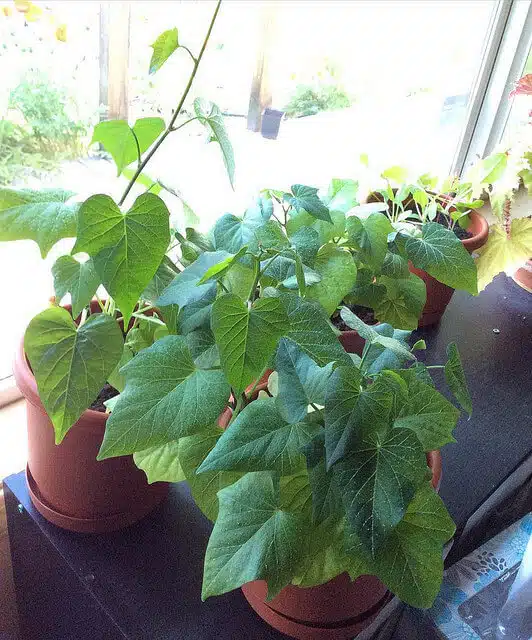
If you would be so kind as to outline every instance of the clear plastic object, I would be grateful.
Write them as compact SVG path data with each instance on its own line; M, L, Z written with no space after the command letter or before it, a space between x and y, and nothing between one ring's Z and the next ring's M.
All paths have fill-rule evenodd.
M511 587L507 600L500 612L497 624L497 640L532 640L532 535L528 543L518 572L514 582Z

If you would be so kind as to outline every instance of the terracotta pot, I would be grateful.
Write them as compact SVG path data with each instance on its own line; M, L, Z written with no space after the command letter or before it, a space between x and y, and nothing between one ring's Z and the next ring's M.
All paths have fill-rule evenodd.
M514 281L520 286L524 289L530 293L532 293L532 259L529 259L525 265L517 270L513 276Z
M65 529L86 533L97 533L113 531L131 525L152 511L166 497L168 490L168 483L147 484L145 473L136 467L130 455L97 462L96 457L102 442L107 418L107 414L87 409L69 431L60 445L55 445L53 426L40 401L36 381L25 355L22 342L16 355L13 371L18 387L26 399L27 411L28 447L27 481L31 499L37 510L49 521Z
M356 330L351 330L349 331L343 331L338 337L339 340L344 348L346 352L356 354L362 356L363 348L364 350L365 341L359 334Z
M266 622L279 631L299 640L346 640L352 638L369 625L392 596L376 576L362 576L351 582L349 574L345 573L322 585L306 588L290 585L284 588L279 595L270 602L266 602L267 586L265 581L253 581L243 586L242 590L250 605ZM438 490L440 485L442 469L441 455L438 450L427 453L427 462L433 473L432 484Z
M419 327L428 326L435 324L439 322L444 312L452 297L455 290L438 281L423 270L415 268L410 262L409 267L411 272L423 279L426 285L427 299L422 315L419 322ZM489 225L485 218L476 212L469 213L471 221L468 230L474 235L470 238L462 240L462 243L469 253L472 253L486 243L489 232Z

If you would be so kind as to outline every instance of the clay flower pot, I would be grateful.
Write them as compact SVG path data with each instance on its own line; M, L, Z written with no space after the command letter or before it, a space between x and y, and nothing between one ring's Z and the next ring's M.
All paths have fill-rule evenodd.
M244 595L252 607L266 622L279 631L299 640L349 640L370 625L382 608L392 597L382 582L374 576L362 576L351 582L348 573L343 573L325 584L308 588L303 588L291 585L284 588L279 595L270 602L266 602L267 586L264 581L253 581L241 587ZM435 488L439 488L442 470L440 451L433 451L427 454L427 462L433 473L432 483Z
M517 284L530 293L532 293L532 259L529 259L525 265L517 270L513 276L513 279Z
M364 350L365 341L359 334L356 330L352 330L348 331L343 331L338 337L339 340L346 352L356 354L362 356L363 348Z
M108 414L88 409L72 427L60 445L55 445L53 426L39 398L36 381L26 358L22 342L16 354L13 370L16 382L27 402L28 458L26 473L30 497L35 507L46 519L62 528L82 533L97 533L113 531L131 525L152 511L165 497L168 491L168 483L147 484L146 474L135 466L132 456L126 456L97 461L96 457L102 442Z
M409 268L411 272L423 279L426 285L427 299L422 315L419 321L419 327L428 326L438 323L451 299L455 290L438 281L423 270L415 268L410 262ZM473 234L473 237L462 240L462 243L469 253L473 253L487 242L489 227L488 223L484 217L478 213L473 211L469 214L471 222L467 230Z

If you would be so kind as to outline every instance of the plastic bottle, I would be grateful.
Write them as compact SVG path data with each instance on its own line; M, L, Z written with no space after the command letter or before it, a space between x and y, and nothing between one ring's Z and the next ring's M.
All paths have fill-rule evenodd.
M507 600L500 612L497 623L497 640L532 640L532 535L528 543L518 572L514 582L511 587Z

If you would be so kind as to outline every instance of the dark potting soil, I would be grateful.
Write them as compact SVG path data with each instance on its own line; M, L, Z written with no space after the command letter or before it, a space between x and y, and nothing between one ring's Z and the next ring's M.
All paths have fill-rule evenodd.
M107 411L104 402L120 394L114 387L107 383L106 383L100 392L96 400L90 405L90 409L104 413Z
M369 308L359 305L350 305L344 303L348 308L364 322L369 325L377 324L373 310ZM341 331L353 331L343 320L338 312L337 312L332 316L331 321L335 327Z
M464 240L473 237L473 234L467 230L462 228L459 224L455 224L454 228L452 229L454 233L460 240ZM440 213L437 217L435 221L440 224L448 228L449 228L449 222L448 218Z

